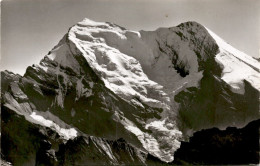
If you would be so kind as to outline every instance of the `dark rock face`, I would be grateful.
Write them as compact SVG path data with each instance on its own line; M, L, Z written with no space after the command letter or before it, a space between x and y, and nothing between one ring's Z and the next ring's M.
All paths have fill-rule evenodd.
M240 129L232 127L227 128L227 129L222 131L216 128L204 130L197 132L191 137L189 142L182 142L180 149L177 150L174 155L176 160L171 164L180 164L203 165L220 165L227 164L238 165L259 164L259 134L260 120L249 123L246 127Z
M4 106L2 106L1 109L2 113L1 114L2 121L1 122L1 148L2 158L10 162L14 165L34 165L38 162L36 156L39 156L39 153L43 153L50 149L48 141L53 133L56 138L57 135L47 128L32 124L26 121L24 117L15 113L15 112ZM58 139L53 140L53 144L56 144L60 142L59 137ZM46 131L44 132L50 134L44 134L40 131Z
M111 165L123 164L142 165L145 163L146 157L145 153L133 147L125 141L120 140L110 141L103 139L90 136L91 137L78 137L74 140L70 140L65 144L60 145L59 150L57 153L57 157L61 165L82 165L86 164L91 165L106 165L104 164ZM106 147L109 152L105 151ZM107 155L108 152L111 155Z

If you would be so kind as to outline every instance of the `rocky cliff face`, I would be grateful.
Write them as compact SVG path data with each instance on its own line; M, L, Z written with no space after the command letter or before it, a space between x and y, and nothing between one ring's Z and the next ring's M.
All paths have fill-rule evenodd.
M8 146L2 147L3 156L13 163L22 163L53 165L92 164L141 164L170 162L174 160L174 153L180 146L182 140L187 140L194 132L204 129L215 127L222 129L230 126L237 127L243 127L253 120L259 119L260 63L230 46L212 32L196 22L187 22L171 28L160 28L155 31L131 31L111 23L102 23L86 19L73 26L58 44L36 65L29 66L23 77L7 71L1 72L1 79L2 139ZM43 161L39 156L47 159Z

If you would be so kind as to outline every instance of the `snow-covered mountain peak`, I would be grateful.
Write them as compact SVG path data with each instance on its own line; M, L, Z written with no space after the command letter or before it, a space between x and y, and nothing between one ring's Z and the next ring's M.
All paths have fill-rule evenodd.
M95 22L89 19L85 19L72 27L68 33L69 46L72 53L76 55L80 54L85 58L92 69L103 81L107 87L123 99L134 105L144 107L147 105L154 108L163 109L160 120L150 119L144 127L152 131L151 135L141 130L128 120L120 122L131 132L135 134L146 149L152 154L165 161L173 161L172 153L181 145L177 141L181 139L181 134L176 124L178 104L174 100L175 95L181 91L189 87L198 87L200 79L203 77L203 69L201 63L205 61L217 51L217 47L214 41L204 28L198 24L191 22L186 23L178 27L168 28L160 28L155 31L131 31L111 23ZM58 60L59 58L55 58L59 61L61 66L69 66L75 70L79 70L77 65L71 60ZM61 54L57 52L68 52L67 45L60 45L62 46L52 51L48 56L50 57L54 54ZM162 133L165 137L158 137L157 133ZM168 144L166 150L162 144ZM69 58L62 53L65 59ZM174 140L175 144L171 144Z
M102 22L100 22L94 21L88 18L84 18L83 20L77 23L78 25L93 26L101 26L108 25L106 23Z
M195 86L202 76L199 66L199 59L206 59L207 57L200 53L202 48L196 48L198 43L202 46L203 42L214 43L203 26L194 22L189 22L181 24L177 27L169 28L160 28L155 31L139 31L141 32L127 30L114 24L109 23L95 22L85 18L82 22L80 22L70 29L69 35L71 40L75 42L79 49L86 54L85 57L96 72L100 74L107 86L116 93L121 95L126 99L137 97L147 104L151 104L154 106L158 106L166 109L165 103L170 101L168 94L175 94L177 90L184 86ZM149 93L150 89L155 92ZM200 58L197 54L203 55ZM195 53L194 49L199 49Z
M247 81L255 88L260 92L260 63L256 60L250 56L236 49L230 45L218 36L213 32L211 30L207 29L211 35L217 43L220 49L220 51L216 56L215 58L217 62L221 65L223 69L221 78L226 82L231 85L232 89L234 92L243 94L244 92L244 81Z
M250 85L259 90L259 63L229 46L218 37L199 23L193 22L183 23L175 27L165 28L159 28L154 31L131 31L112 23L106 22L96 22L89 19L85 19L69 29L69 31L63 38L45 57L39 64L28 68L25 77L33 82L33 87L42 97L41 87L48 93L50 88L55 99L48 101L50 105L45 109L56 108L67 110L73 119L76 113L83 110L77 107L78 102L84 106L83 115L89 116L88 110L93 109L95 113L101 110L112 114L105 123L113 121L123 126L124 130L134 135L148 152L164 161L168 162L173 160L173 154L179 147L183 135L188 135L197 130L210 127L226 127L231 125L235 126L241 122L243 126L249 120L244 116L246 111L256 109L251 107L241 109L237 98L245 103L251 103L239 94L244 93L248 96L257 95ZM81 119L87 125L89 119L80 118L76 123L80 131ZM119 101L125 104L119 109L114 103ZM244 79L251 84L244 88ZM233 121L227 117L239 117ZM129 114L129 110L137 112ZM230 92L230 87L236 93ZM252 114L251 119L256 117ZM217 118L210 119L216 115ZM96 102L97 106L92 102Z

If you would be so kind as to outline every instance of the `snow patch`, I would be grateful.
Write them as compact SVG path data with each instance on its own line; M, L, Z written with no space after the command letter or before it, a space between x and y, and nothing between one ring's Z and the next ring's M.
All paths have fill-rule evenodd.
M145 108L142 104L142 103L135 99L131 99L131 102L135 105L140 107L144 109Z
M88 97L92 95L92 90L91 88L93 88L93 82L91 82L89 83L90 87L90 88L86 88L82 82L83 78L84 80L84 75L81 79L78 79L76 87L76 92L77 96L76 96L75 100L77 100L82 96Z
M32 118L37 122L35 123L37 123L46 127L52 128L54 130L61 136L65 139L67 140L72 139L74 139L77 135L77 131L73 128L68 129L62 128L58 125L52 121L50 120L45 119L45 118L40 115L36 115L36 112L31 112L33 113L29 116Z

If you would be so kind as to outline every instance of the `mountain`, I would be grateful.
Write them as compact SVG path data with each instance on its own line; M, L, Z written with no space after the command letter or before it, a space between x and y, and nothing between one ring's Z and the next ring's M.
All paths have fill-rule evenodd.
M223 131L228 127L244 128L248 123L259 119L260 63L256 60L232 47L208 29L196 22L185 22L175 27L165 28L160 28L154 31L131 31L112 23L96 22L88 19L84 20L71 27L60 41L39 63L28 67L23 77L8 71L1 72L1 112L2 121L1 125L2 155L3 159L16 165L66 165L109 164L113 165L124 164L135 164L140 165L173 163L175 155L185 142L195 133L204 129L217 128ZM249 163L256 161L248 159ZM222 136L217 130L216 134Z

